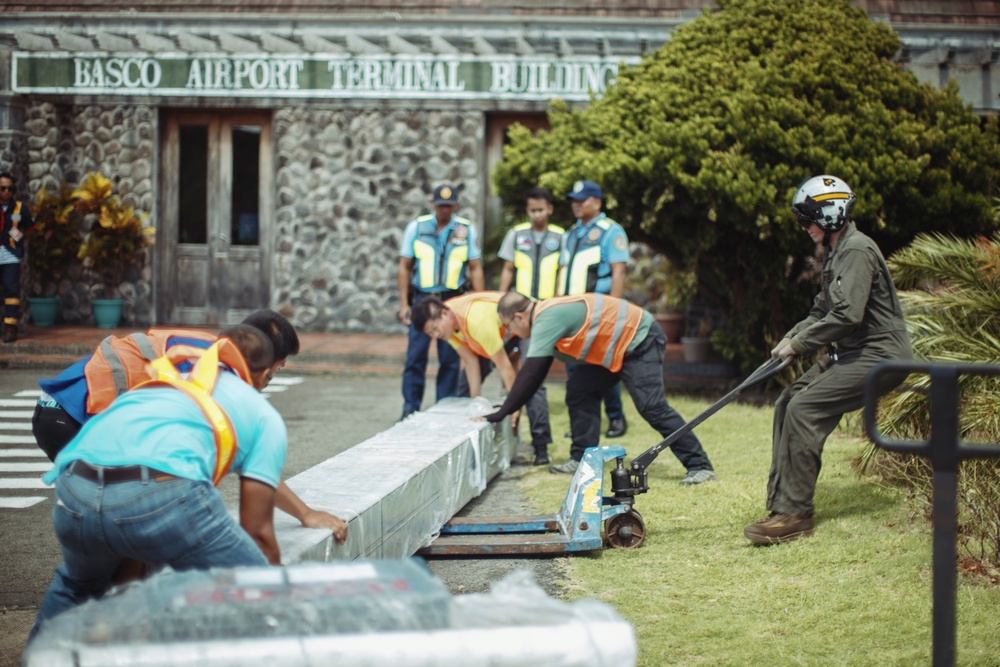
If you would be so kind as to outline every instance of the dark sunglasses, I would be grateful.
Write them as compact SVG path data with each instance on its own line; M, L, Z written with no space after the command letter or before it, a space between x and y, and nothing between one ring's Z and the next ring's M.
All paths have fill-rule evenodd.
M13 192L15 191L15 187L11 186L0 186L0 192L5 191Z

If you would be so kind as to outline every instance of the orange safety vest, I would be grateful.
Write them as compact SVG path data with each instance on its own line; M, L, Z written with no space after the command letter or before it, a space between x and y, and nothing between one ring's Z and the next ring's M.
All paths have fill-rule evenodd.
M478 341L474 340L469 333L467 322L468 313L474 303L482 301L496 305L505 294L496 290L470 293L444 301L444 305L455 314L459 327L464 338L464 343L478 355L487 359L492 358ZM499 322L499 316L497 316L501 339L505 337L507 331Z
M204 341L209 344L216 341L217 336L203 331L178 329L149 329L146 334L136 333L121 337L109 336L103 340L92 358L85 366L85 375L88 387L87 410L88 414L96 414L106 409L117 396L149 378L146 367L148 363L164 355L168 340L172 337L181 337ZM188 346L178 346L189 349L198 349Z
M229 417L212 396L218 377L220 359L236 372L241 379L252 385L251 373L237 347L229 339L222 339L205 350L188 346L174 346L163 356L150 362L147 367L151 379L137 385L135 389L153 386L171 386L181 391L194 401L206 416L213 431L216 449L216 462L213 474L213 484L218 485L228 472L235 458L238 448L236 433ZM185 380L175 366L183 361L194 359L199 358Z
M633 340L643 318L643 309L625 300L598 293L550 298L537 303L534 310L533 322L548 308L557 305L583 301L587 308L587 317L582 327L570 337L562 339L556 343L556 350L570 357L588 364L604 366L614 373L620 371L627 348Z

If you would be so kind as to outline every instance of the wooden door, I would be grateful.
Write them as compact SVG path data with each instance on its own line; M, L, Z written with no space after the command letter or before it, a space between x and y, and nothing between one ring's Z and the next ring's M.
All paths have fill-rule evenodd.
M161 264L159 322L189 325L225 325L237 323L251 312L269 306L273 171L271 145L271 121L269 113L171 113L166 120L163 152L163 225L159 236Z

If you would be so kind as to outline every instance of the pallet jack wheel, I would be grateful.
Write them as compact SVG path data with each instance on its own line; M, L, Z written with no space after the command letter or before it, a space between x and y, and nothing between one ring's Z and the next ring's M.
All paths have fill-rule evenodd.
M605 522L606 541L614 548L637 548L643 544L646 530L644 522L640 514L633 509L628 512L612 517Z

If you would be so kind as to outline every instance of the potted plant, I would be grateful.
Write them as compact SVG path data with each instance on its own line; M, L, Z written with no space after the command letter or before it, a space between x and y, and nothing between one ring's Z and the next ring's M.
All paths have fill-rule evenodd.
M646 254L639 251L630 269L626 287L626 297L631 301L649 310L667 337L668 342L678 342L684 329L685 312L695 297L697 290L697 277L693 271L679 267L664 256L654 253Z
M35 225L27 230L28 246L26 264L29 289L29 309L32 320L36 326L50 326L54 324L60 308L59 284L75 260L81 244L80 217L75 208L71 190L68 184L62 183L58 193L50 193L44 186L37 191L33 208Z
M78 257L84 261L84 266L99 278L101 289L94 294L103 294L103 299L92 298L91 303L99 327L106 328L117 326L121 313L122 301L119 289L129 270L141 268L145 256L144 249L153 243L155 229L144 225L146 214L139 214L130 206L123 205L112 193L112 182L98 172L88 173L80 187L72 193L77 211L86 216L92 224L79 250Z
M704 316L697 324L687 335L681 339L683 346L683 354L686 362L704 362L708 360L711 352L711 345L710 336L713 325L713 320L711 316Z

